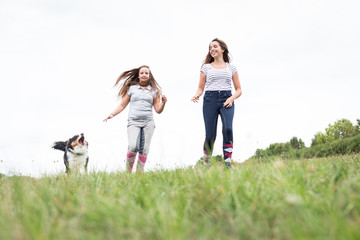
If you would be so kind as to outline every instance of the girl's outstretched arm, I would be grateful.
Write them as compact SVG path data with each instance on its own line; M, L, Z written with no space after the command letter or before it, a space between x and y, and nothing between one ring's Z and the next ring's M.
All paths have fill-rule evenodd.
M198 87L197 91L195 95L191 100L192 101L195 103L198 102L199 98L203 93L205 86L206 79L206 75L202 72L200 74L200 78Z
M167 101L167 97L164 95L161 96L161 102L159 97L158 97L154 99L154 103L153 105L155 110L158 114L162 113L163 109L164 111L165 104Z
M112 118L123 111L127 106L130 101L130 96L126 93L122 98L121 103L111 112L113 113L111 113L102 121L106 122L107 120Z

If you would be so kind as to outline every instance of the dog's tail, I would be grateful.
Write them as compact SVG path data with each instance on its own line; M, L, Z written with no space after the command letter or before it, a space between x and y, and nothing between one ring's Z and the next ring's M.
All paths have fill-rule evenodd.
M66 142L60 141L56 142L54 142L52 146L52 148L58 150L65 151L66 146Z

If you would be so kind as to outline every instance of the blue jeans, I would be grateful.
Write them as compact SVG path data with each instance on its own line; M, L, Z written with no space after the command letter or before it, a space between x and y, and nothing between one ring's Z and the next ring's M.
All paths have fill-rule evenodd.
M235 107L233 102L231 107L228 108L223 106L224 102L232 95L231 91L206 91L204 96L203 107L203 114L205 126L206 134L204 145L204 150L205 158L209 158L212 154L215 140L216 140L217 128L218 116L220 115L222 123L223 147L224 161L230 163L231 161L233 145L233 131L232 127L233 123L234 111Z

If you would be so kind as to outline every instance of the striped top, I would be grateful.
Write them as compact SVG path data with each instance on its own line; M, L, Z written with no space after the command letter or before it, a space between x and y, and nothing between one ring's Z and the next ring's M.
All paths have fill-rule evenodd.
M201 73L202 71L206 76L205 91L225 91L232 90L232 77L237 71L236 67L230 64L231 63L226 63L227 67L224 69L217 69L213 68L210 64L204 64L201 69Z

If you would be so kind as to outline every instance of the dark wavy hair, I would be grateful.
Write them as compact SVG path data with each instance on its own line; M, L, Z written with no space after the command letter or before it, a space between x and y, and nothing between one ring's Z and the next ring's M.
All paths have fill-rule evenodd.
M209 45L209 50L206 56L205 60L204 60L202 65L206 64L211 63L215 60L214 59L211 55L210 52L210 44L215 41L218 42L222 50L224 50L223 54L223 58L225 62L230 63L231 60L229 51L227 46L225 42L224 41L217 38L214 38Z
M149 84L151 87L151 91L155 91L157 97L161 96L161 88L154 78L150 69L148 65L142 65L142 66L123 72L118 78L114 86L119 86L120 89L118 95L119 97L123 97L127 92L132 85L136 85L140 83L139 77L139 73L141 68L148 68L149 70ZM124 81L122 84L120 82Z

